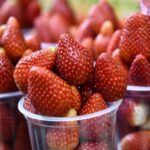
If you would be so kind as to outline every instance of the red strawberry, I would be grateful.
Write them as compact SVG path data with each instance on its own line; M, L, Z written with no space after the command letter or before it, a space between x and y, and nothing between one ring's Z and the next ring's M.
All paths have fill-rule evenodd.
M10 17L7 23L6 29L5 30L1 39L1 42L5 49L8 55L11 59L11 60L16 61L21 57L26 48L26 43L25 43L23 35L20 29L19 23L18 23L17 19L13 18L15 17Z
M9 59L6 55L4 51L4 49L0 48L0 69L1 67L0 72L0 93L11 92L17 90L13 77L14 67L10 60Z
M61 77L71 84L75 85L79 85L87 81L90 77L92 73L93 69L93 61L92 57L88 51L77 42L69 35L68 34L65 34L61 35L58 46L56 58L56 65L59 73Z
M150 63L148 61L143 55L139 54L140 55L137 55L131 65L129 72L129 81L128 81L130 85L148 86L150 86Z
M0 106L0 140L3 141L8 141L12 139L14 135L16 127L15 124L15 117L13 113L9 107L6 106L8 105L2 104Z
M107 48L107 52L110 53L111 53L118 48L119 48L119 44L121 35L121 30L116 30L112 36Z
M81 127L80 132L81 139L82 138L86 140L98 141L101 140L107 136L110 136L111 125L109 120L108 116L104 115L102 116L96 117L91 119L81 120L83 121L79 122ZM97 93L94 93L84 105L82 109L81 107L80 115L88 114L103 110L103 109L107 108L107 105L101 95Z
M24 99L25 100L24 103L24 108L28 111L32 113L36 113L35 109L32 104L30 98L29 100L28 96L25 96Z
M11 150L11 148L6 144L1 142L0 145L0 150Z
M143 54L145 57L150 58L150 43L149 45L150 37L150 22L149 17L144 15L141 13L136 13L127 19L125 27L122 32L121 40L120 41L120 45L121 55L124 60L129 63L131 63L137 54Z
M150 148L150 141L149 143L150 139L150 131L140 131L138 132L132 133L125 136L122 140L120 144L121 148L121 150L149 150Z
M124 121L126 121L128 125L133 126L139 126L144 124L148 118L149 114L149 108L145 103L139 102L135 99L131 99L127 98L128 99L124 99L124 100L120 107L119 108L118 112L120 116L120 117L124 118Z
M6 28L6 25L0 25L0 45L1 43L1 38Z
M100 55L96 62L95 70L95 74L94 78L95 82L95 87L97 91L97 92L101 93L105 100L111 102L118 100L122 98L125 92L127 85L127 76L123 69L106 53L104 53Z
M84 142L86 143L82 143L76 150L110 150L108 145L107 144L103 142L99 143L93 142Z
M47 144L49 148L49 149L62 150L72 150L78 145L79 139L79 135L78 126L77 122L73 121L75 122L63 122L55 124L53 124L53 127L48 130L46 138ZM75 110L69 110L72 111L68 113L67 117L76 116L76 114Z
M37 51L27 56L22 58L18 63L15 68L14 74L14 78L16 83L20 90L24 92L25 93L27 93L28 81L27 83L28 78L28 74L31 67L34 66L38 66L43 67L49 69L51 69L53 67L55 60L55 49L53 48L49 48L49 49Z
M67 113L70 108L76 108L79 106L78 102L79 100L74 98L73 95L74 95L72 89L66 82L49 70L47 70L43 68L38 67L34 67L30 70L29 74L28 83L28 96L32 103L36 111L44 115L57 116L63 116ZM76 93L75 96L76 98ZM41 102L42 100L42 104Z
M33 54L33 50L29 49L26 49L22 56L22 57L29 56L32 52Z

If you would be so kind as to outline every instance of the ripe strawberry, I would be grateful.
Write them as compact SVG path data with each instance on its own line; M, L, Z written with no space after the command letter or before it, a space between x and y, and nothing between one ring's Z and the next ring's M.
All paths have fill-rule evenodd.
M0 150L11 150L11 148L6 144L1 142L0 145Z
M55 49L53 48L49 48L49 49L37 51L27 56L22 58L18 63L15 68L14 74L14 78L17 85L22 92L27 93L28 84L27 80L28 82L28 74L31 67L36 66L45 67L43 68L51 69L53 67L55 60Z
M29 100L28 96L25 96L24 99L25 100L24 103L24 108L28 111L32 113L36 113L35 109L32 104L30 98Z
M76 150L110 150L108 145L107 144L103 142L99 143L93 142L84 142L86 143L82 143Z
M1 42L6 51L8 55L12 61L17 61L22 55L26 48L26 43L25 43L23 35L20 29L19 23L18 23L17 19L13 18L15 17L10 17L7 23L6 29L5 30L1 39Z
M93 61L92 57L88 51L77 42L68 34L64 34L62 35L61 35L58 46L56 58L56 65L59 73L61 77L71 84L75 85L79 85L87 81L90 77L92 73L93 69Z
M6 25L0 25L0 45L1 43L1 38L6 28Z
M141 13L136 13L127 19L125 27L122 32L121 40L120 41L120 45L121 55L124 60L129 63L131 63L137 54L141 54L148 58L150 58L150 43L149 45L150 37L150 24L149 17L144 15Z
M32 103L34 107L37 112L44 115L57 116L63 116L67 113L70 108L76 108L79 106L78 103L79 100L74 98L73 96L74 94L71 87L63 80L59 77L49 70L47 70L44 68L37 67L33 67L30 71L28 77L29 75L28 82L28 96ZM75 96L76 98L76 93ZM42 99L42 104L41 102Z
M49 148L49 149L62 150L71 150L76 149L74 148L78 145L79 139L79 131L78 124L75 120L74 122L64 122L53 124L53 127L48 130L46 137L47 144ZM67 115L67 117L76 116L76 111L73 109L69 110L69 111Z
M16 128L15 123L15 117L12 111L10 110L12 109L6 106L8 105L2 104L0 106L0 140L3 141L9 141L13 138L15 131Z
M140 55L137 55L131 65L129 72L129 81L128 81L130 85L148 86L150 86L150 63L148 61L143 55L139 54Z
M141 131L129 134L125 136L122 140L120 144L121 148L121 150L149 150L150 148L150 141L149 143L150 139L150 131L146 130L148 131Z
M144 124L148 118L149 114L149 108L145 103L139 102L135 99L133 99L127 98L126 100L125 98L118 111L118 112L123 119L124 117L124 121L126 121L129 126L139 126Z
M0 48L0 69L1 67L0 72L0 93L11 92L17 90L13 77L14 67L10 60L9 59L6 55L4 51L4 49Z
M32 52L33 54L33 50L29 49L26 49L22 56L22 57L29 56Z
M97 92L101 93L105 100L111 102L118 100L122 98L125 92L127 85L127 76L123 69L106 53L104 53L100 55L96 62L94 79L95 81L95 87L97 91Z
M119 48L119 44L121 35L121 30L116 30L112 36L110 42L109 43L106 51L109 53L111 53L118 48Z
M83 121L79 122L81 127L80 132L80 137L84 139L85 140L99 141L106 137L106 136L110 136L111 125L109 119L107 115L103 115L105 116L96 117L91 119L81 120ZM82 109L81 107L80 114L81 115L88 114L100 111L108 107L101 95L97 93L94 93L84 105Z

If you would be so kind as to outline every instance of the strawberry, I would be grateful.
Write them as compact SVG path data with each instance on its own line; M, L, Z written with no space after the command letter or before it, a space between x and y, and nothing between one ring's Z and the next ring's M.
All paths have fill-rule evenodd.
M10 110L12 109L6 106L8 105L2 104L0 106L0 140L3 141L9 141L13 138L16 127L15 122L15 117L12 111Z
M35 109L32 104L30 98L29 100L28 96L25 96L24 99L25 100L24 103L24 108L28 111L32 113L36 113Z
M139 102L135 99L129 98L125 98L123 102L119 108L118 112L120 116L120 117L124 118L124 122L125 120L129 126L139 126L144 124L148 118L149 114L149 108L145 103L141 102Z
M78 108L79 104L78 105L79 100L74 98L73 96L74 94L76 98L77 96L78 95L74 93L75 91L63 80L55 74L49 70L47 70L44 68L37 67L33 67L30 71L28 77L29 75L28 82L28 96L32 103L34 107L37 112L44 115L55 116L63 116L67 113L70 108ZM41 102L42 99L42 104Z
M54 124L52 128L48 129L46 137L47 144L49 148L49 149L62 150L73 150L78 144L79 140L79 136L78 125L76 121L72 122L62 122ZM67 117L76 116L76 111L73 109L69 110L69 111L67 115Z
M23 35L20 29L20 27L18 21L18 20L13 17L10 17L7 22L7 25L5 30L1 39L1 42L6 51L8 55L12 61L17 61L22 55L26 48L26 43L25 43Z
M29 56L32 52L33 54L33 50L29 49L26 49L22 56L22 57Z
M6 28L6 25L0 25L0 45L1 43L1 38Z
M100 55L96 62L94 78L95 84L95 88L97 92L101 93L105 100L111 102L113 102L122 98L125 92L127 85L127 76L123 69L106 53L104 53Z
M37 51L29 55L22 58L18 63L15 68L14 74L14 78L17 85L22 92L27 93L28 81L27 83L28 78L28 74L31 67L34 66L38 66L43 67L49 69L51 69L53 67L55 60L55 50L54 48L50 48L48 49Z
M4 49L0 48L0 69L1 67L0 72L0 93L10 92L15 91L17 90L13 77L14 67L10 60L9 59L6 55L4 51Z
M107 115L103 115L105 116L101 116L90 119L83 120L80 122L79 122L81 127L80 132L80 137L84 139L85 140L99 141L106 137L107 136L111 136L107 134L109 134L111 129L111 125L109 119ZM89 114L92 113L97 112L105 109L106 107L107 109L107 104L105 102L103 98L100 94L96 93L94 93L84 105L82 109L81 107L80 114L81 115Z
M148 131L141 131L132 133L127 135L122 139L120 144L121 148L121 150L149 150L150 148L150 141L149 143L150 139L150 131L146 130Z
M109 53L111 53L118 48L119 48L119 44L121 35L121 30L116 30L112 36L110 42L109 43L106 51Z
M148 86L150 86L150 64L146 58L142 54L138 54L140 55L137 55L131 65L129 72L129 81L128 81L130 85Z
M11 148L6 144L1 142L0 145L0 150L11 150Z
M75 85L79 85L87 81L92 73L93 69L93 61L92 57L86 48L83 47L77 42L68 34L64 34L60 36L59 42L56 57L56 65L59 73L61 77L67 81L69 83Z
M129 63L131 63L137 54L141 54L148 58L150 58L150 47L149 43L150 39L150 22L149 17L144 15L141 13L136 13L134 14L128 18L126 22L125 27L122 32L121 40L120 41L120 45L121 55L124 60Z
M110 150L108 145L107 144L103 142L99 143L93 142L84 142L86 143L82 143L76 150Z

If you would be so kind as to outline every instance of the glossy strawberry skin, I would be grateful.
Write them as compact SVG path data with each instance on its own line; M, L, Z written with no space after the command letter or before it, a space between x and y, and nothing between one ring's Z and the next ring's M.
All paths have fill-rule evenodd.
M146 58L147 57L142 56L144 55L138 54L140 55L137 55L131 65L129 72L129 81L128 81L130 85L148 86L150 86L150 64Z
M55 74L49 70L42 68L38 67L34 67L30 70L29 74L28 83L28 96L32 103L34 107L37 112L44 115L55 116L65 116L69 109L71 108L75 108L78 106L73 106L77 103L72 101L76 99L74 99L71 87L63 80ZM41 102L42 100L42 104Z
M105 100L111 102L116 101L122 98L125 92L127 85L127 75L122 68L118 65L117 64L107 53L102 53L97 60L95 68L95 74L94 78L95 84L95 88L97 92L101 93Z
M137 132L134 132L127 135L123 138L120 144L122 150L149 150L150 148L150 142L149 144L150 136L150 131L141 131Z
M14 67L10 60L9 59L6 55L3 49L0 49L0 69L1 67L0 72L0 93L11 92L16 91L17 89L17 88L14 81L13 77Z
M92 73L93 69L93 61L92 57L87 50L78 43L68 34L65 34L61 35L58 46L56 57L56 65L59 73L61 77L69 83L75 85L79 85L87 81Z
M137 54L143 54L145 57L150 58L150 47L149 43L150 39L150 22L149 17L144 15L140 13L136 13L127 19L127 20L124 28L122 32L121 40L120 41L120 45L121 55L123 59L127 62L131 64L131 63Z
M1 42L7 53L8 57L10 57L11 60L15 62L20 58L21 58L22 55L26 48L26 44L22 33L18 22L14 17L10 17L7 22L7 25L5 30L2 36L1 41Z
M32 66L38 66L43 67L49 69L51 69L53 67L55 60L55 49L53 48L49 48L51 49L48 49L37 51L27 56L22 58L17 64L15 68L14 75L13 74L16 83L20 90L24 92L25 93L27 93L28 83L28 75L29 71Z

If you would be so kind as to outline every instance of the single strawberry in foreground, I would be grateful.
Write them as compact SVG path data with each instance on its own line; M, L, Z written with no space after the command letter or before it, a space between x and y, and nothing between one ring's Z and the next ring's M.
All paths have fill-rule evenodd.
M116 101L122 98L125 92L127 85L127 75L121 67L106 53L104 53L100 55L96 62L95 71L94 82L95 80L95 88L97 92L101 93L105 100L111 102Z
M16 91L17 89L17 88L14 81L13 77L14 67L10 60L9 59L6 55L5 51L3 50L5 49L0 48L0 69L1 67L0 72L0 93L11 92Z
M149 150L150 148L150 131L146 130L148 131L141 131L133 133L131 133L125 136L122 140L120 144L121 150Z
M75 85L79 85L87 81L90 77L92 73L93 69L93 59L89 52L77 42L68 34L64 34L60 36L57 52L56 57L56 65L59 73L61 77L69 83Z
M147 86L150 86L150 64L146 58L146 57L141 54L140 54L138 55L137 55L131 65L129 72L129 79L128 83L131 85Z
M84 142L86 143L82 143L76 150L110 150L109 147L106 143L102 142L98 143L94 142Z
M111 132L111 124L108 116L107 115L103 115L101 116L89 119L84 119L86 120L79 121L80 125L80 135L81 139L87 140L98 141L99 141L109 136L110 136ZM101 95L97 93L94 93L84 105L81 109L79 114L82 115L88 114L100 111L106 109L108 107L106 103Z
M37 112L44 115L55 116L62 116L66 115L66 114L70 108L75 108L77 109L80 105L78 104L79 100L74 98L73 95L74 95L71 87L63 80L51 71L44 68L37 67L33 67L30 71L29 73L28 84L28 96L32 103L34 107ZM75 96L76 98L76 93Z
M147 104L141 102L137 102L139 101L135 99L126 98L128 99L124 99L124 100L120 107L119 108L118 112L121 118L122 117L124 118L124 122L125 120L129 126L139 126L144 124L148 118L149 114L149 106L148 108Z
M15 68L14 74L14 78L17 85L22 92L27 93L28 83L28 77L29 69L30 71L31 67L36 66L43 67L49 69L51 69L53 67L55 60L55 48L50 48L48 49L37 51L29 55L22 58L17 64Z
M17 19L13 17L10 17L7 22L6 28L2 36L1 41L2 44L11 60L15 62L19 60L21 57L23 53L26 49L26 45L23 35L21 31L20 26Z
M46 137L47 144L49 148L49 149L62 150L72 150L76 148L78 144L79 140L79 132L78 123L76 121L73 121L69 122L62 122L55 124L52 125L54 126L49 129L48 130ZM67 115L67 117L69 117L76 116L77 114L75 110L74 109L70 109Z
M11 150L11 148L6 144L1 142L0 145L0 150Z
M124 60L129 63L131 63L137 54L141 54L148 58L150 58L150 43L149 45L150 37L150 21L148 16L144 15L141 13L135 13L127 19L125 26L122 32L121 40L120 41L120 45L121 55Z

